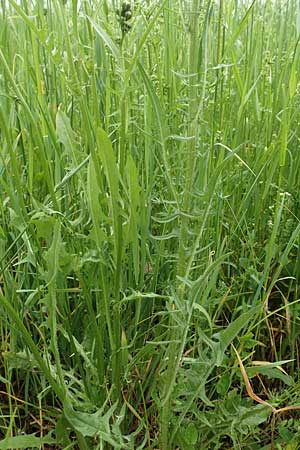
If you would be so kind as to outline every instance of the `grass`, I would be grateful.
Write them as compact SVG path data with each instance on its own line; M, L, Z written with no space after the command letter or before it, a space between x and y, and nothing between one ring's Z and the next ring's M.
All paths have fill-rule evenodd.
M0 11L0 311L0 449L38 448L45 449L135 449L185 450L231 448L238 449L297 449L300 443L299 352L299 237L300 233L299 202L300 156L299 152L300 70L300 10L297 0L255 1L151 0L124 2L2 0Z

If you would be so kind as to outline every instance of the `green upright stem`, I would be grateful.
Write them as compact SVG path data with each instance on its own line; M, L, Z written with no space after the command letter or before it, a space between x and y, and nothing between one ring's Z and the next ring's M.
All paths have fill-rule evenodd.
M185 276L185 265L187 257L186 252L188 237L189 214L192 208L191 193L195 175L195 171L197 156L198 114L198 90L197 86L198 82L198 67L199 43L198 36L199 22L200 0L193 0L190 14L191 18L190 25L189 62L189 120L188 135L193 137L189 142L186 149L187 157L185 172L185 182L183 198L181 210L183 214L181 218L177 269L177 296L179 304L183 301L185 293L185 284L179 278ZM167 354L168 366L167 364L165 389L162 400L161 431L161 450L167 450L171 449L170 435L169 431L171 407L171 396L175 382L178 364L181 354L178 348L179 331L172 315L170 315L171 342L168 348Z

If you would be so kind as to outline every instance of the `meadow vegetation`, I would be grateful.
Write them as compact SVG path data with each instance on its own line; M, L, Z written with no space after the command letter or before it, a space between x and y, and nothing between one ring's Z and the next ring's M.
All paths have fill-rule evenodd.
M300 122L300 4L298 0L136 0L131 2L80 0L0 0L0 449L108 449L133 450L298 449L300 444L299 314L300 254L299 182L300 178L299 126Z

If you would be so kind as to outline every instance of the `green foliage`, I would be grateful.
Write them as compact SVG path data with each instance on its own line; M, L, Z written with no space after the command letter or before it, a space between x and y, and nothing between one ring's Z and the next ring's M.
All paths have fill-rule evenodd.
M55 444L56 440L50 436L45 436L41 438L34 435L33 433L29 435L23 435L5 438L0 443L0 450L25 449L40 448L41 445L47 445Z
M299 448L299 287L300 233L299 200L300 159L298 131L300 120L299 54L300 8L297 0L255 1L146 0L128 1L7 1L0 4L0 415L0 449L43 448L162 450ZM262 400L283 411L275 415ZM243 374L234 349L239 353L244 369Z

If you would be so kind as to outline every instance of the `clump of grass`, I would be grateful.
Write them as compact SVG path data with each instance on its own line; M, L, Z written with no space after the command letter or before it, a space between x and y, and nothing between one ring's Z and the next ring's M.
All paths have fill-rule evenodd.
M299 159L297 130L299 122L299 6L295 0L270 2L199 1L67 2L56 0L36 2L10 0L1 4L0 65L0 158L1 214L0 225L1 441L0 448L158 449L281 448L290 442L298 443L299 231Z

